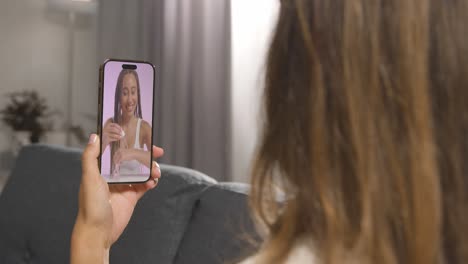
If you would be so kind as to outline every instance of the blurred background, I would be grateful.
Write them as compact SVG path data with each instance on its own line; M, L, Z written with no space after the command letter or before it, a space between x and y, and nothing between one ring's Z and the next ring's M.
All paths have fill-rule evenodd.
M96 131L97 115L98 67L107 58L146 60L155 64L157 81L153 133L155 143L166 150L161 162L188 167L201 171L220 181L248 181L250 166L259 131L260 101L265 56L275 22L279 4L278 0L102 0L0 0L0 173L0 190L14 164L15 157L23 145L41 143L83 148L89 134Z

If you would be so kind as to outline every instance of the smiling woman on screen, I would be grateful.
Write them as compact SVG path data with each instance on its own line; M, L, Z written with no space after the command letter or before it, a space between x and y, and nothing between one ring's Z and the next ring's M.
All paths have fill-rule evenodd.
M114 176L125 175L136 175L141 174L141 164L149 168L150 158L149 152L144 150L144 146L150 150L152 128L147 122L142 119L142 111L140 93L140 85L138 75L136 70L124 69L119 74L115 91L114 117L107 120L104 125L103 132L102 152L110 145L111 149L111 171Z

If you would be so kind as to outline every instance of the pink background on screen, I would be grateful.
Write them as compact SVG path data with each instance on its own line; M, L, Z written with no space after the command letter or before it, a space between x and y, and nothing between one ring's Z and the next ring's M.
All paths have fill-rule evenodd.
M153 127L152 121L153 117L152 106L152 102L154 90L154 83L153 68L150 64L110 61L106 63L104 70L104 82L103 105L103 119L102 127L109 118L113 118L114 112L114 107L115 93L118 77L122 69L122 65L125 64L137 65L136 71L139 78L141 97L142 119L148 122ZM101 166L101 173L108 175L110 174L110 147L108 146L102 155ZM145 174L151 172L145 166Z

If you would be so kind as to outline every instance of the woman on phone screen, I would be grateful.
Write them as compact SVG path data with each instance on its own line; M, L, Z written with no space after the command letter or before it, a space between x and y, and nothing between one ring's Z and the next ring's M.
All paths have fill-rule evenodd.
M151 143L151 126L142 117L140 85L138 75L135 70L123 69L119 74L115 91L114 116L105 122L103 132L102 152L110 145L111 151L111 175L124 175L128 176L142 174L142 165L149 168L151 159L149 150Z

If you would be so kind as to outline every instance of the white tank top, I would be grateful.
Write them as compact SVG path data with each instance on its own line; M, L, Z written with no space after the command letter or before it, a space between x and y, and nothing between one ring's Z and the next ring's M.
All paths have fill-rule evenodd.
M128 161L122 161L120 164L120 175L128 176L131 175L141 175L143 172L143 164L142 164L136 160L130 160ZM141 146L139 141L140 135L141 119L139 118L137 122L137 126L135 136L134 144L133 148L136 149L142 150L143 149Z

